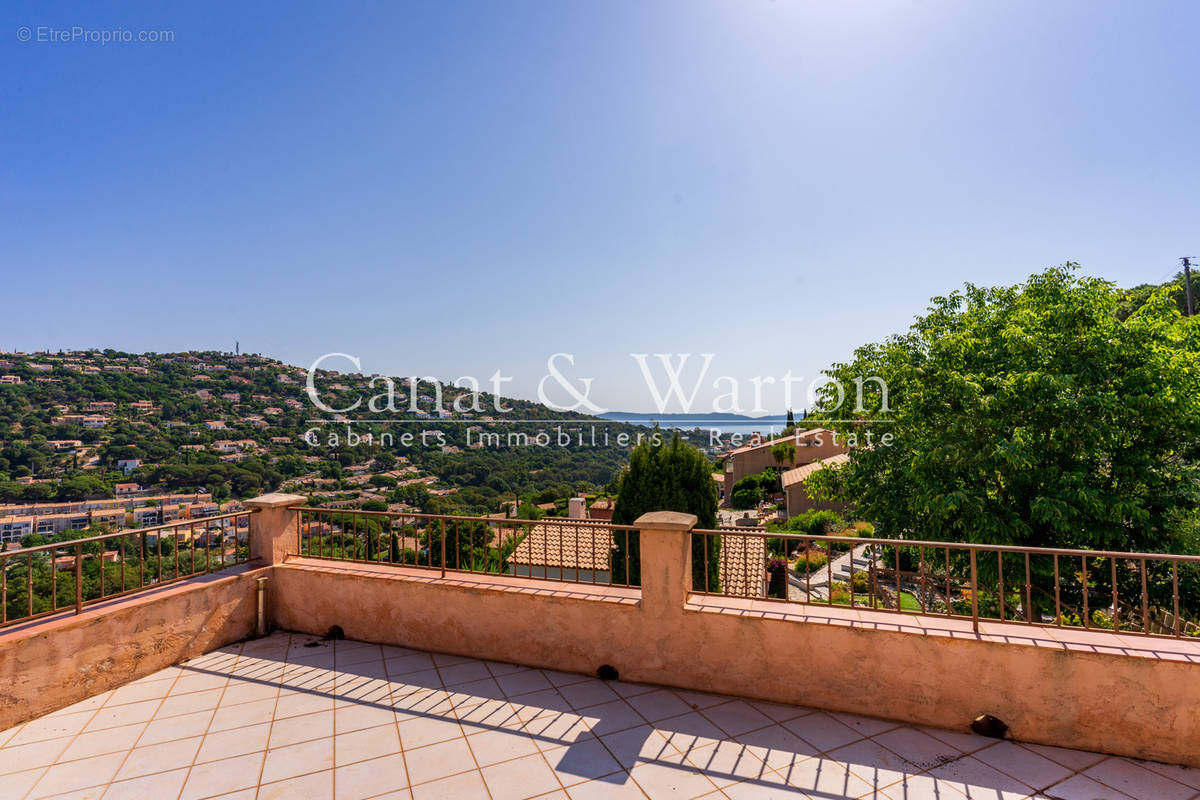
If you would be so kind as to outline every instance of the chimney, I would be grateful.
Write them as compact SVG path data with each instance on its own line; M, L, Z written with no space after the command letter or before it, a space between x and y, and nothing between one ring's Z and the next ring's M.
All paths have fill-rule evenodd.
M572 519L587 519L586 499L583 496L569 498L568 516Z

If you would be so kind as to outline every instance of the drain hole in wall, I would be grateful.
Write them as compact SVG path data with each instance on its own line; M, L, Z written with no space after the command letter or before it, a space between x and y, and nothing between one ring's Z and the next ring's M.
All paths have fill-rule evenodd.
M984 714L973 720L970 726L971 730L976 734L993 738L1002 739L1006 738L1009 729L1006 723L999 719L993 716Z
M341 640L345 638L344 630L338 625L332 625L323 638L326 640Z
M616 668L608 664L604 664L597 668L596 673L601 680L610 681L619 679L619 674Z

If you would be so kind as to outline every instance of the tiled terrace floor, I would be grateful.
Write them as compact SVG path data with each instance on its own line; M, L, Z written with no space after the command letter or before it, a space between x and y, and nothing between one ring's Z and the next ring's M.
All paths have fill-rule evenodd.
M212 652L0 734L0 796L7 798L285 798L297 800L380 798L517 800L521 798L815 798L1020 798L1031 797L1184 800L1200 796L1200 771L1075 751L1013 743L854 716L620 682L351 641L321 642L307 636L279 634Z

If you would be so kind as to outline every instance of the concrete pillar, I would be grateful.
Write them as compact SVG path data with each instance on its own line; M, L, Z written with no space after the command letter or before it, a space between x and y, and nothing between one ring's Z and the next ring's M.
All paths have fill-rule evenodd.
M303 505L307 500L303 495L272 493L244 501L244 505L257 511L250 515L250 558L264 566L282 564L288 552L297 553L299 542L299 511L289 510L289 506Z
M682 614L688 593L692 591L691 542L690 532L699 521L696 515L678 512L661 511L647 513L638 518L634 524L639 531L641 571L642 605L643 612L657 616Z

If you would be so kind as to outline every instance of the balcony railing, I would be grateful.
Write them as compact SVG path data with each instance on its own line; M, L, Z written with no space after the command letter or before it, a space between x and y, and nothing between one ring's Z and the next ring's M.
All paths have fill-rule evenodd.
M508 575L571 583L624 586L636 585L638 576L637 531L634 527L591 520L548 518L538 520L331 509L296 505L288 510L299 511L295 554L332 560L396 565L436 571Z
M1200 611L1200 556L830 536L728 528L717 530L693 530L693 547L701 541L709 554L695 583L700 594L750 597L788 603L815 604L971 620L976 631L981 621L1179 637L1196 634L1196 628L1184 620Z
M247 562L250 512L239 512L128 530L0 552L0 626L16 624L72 609L78 615L88 605Z

